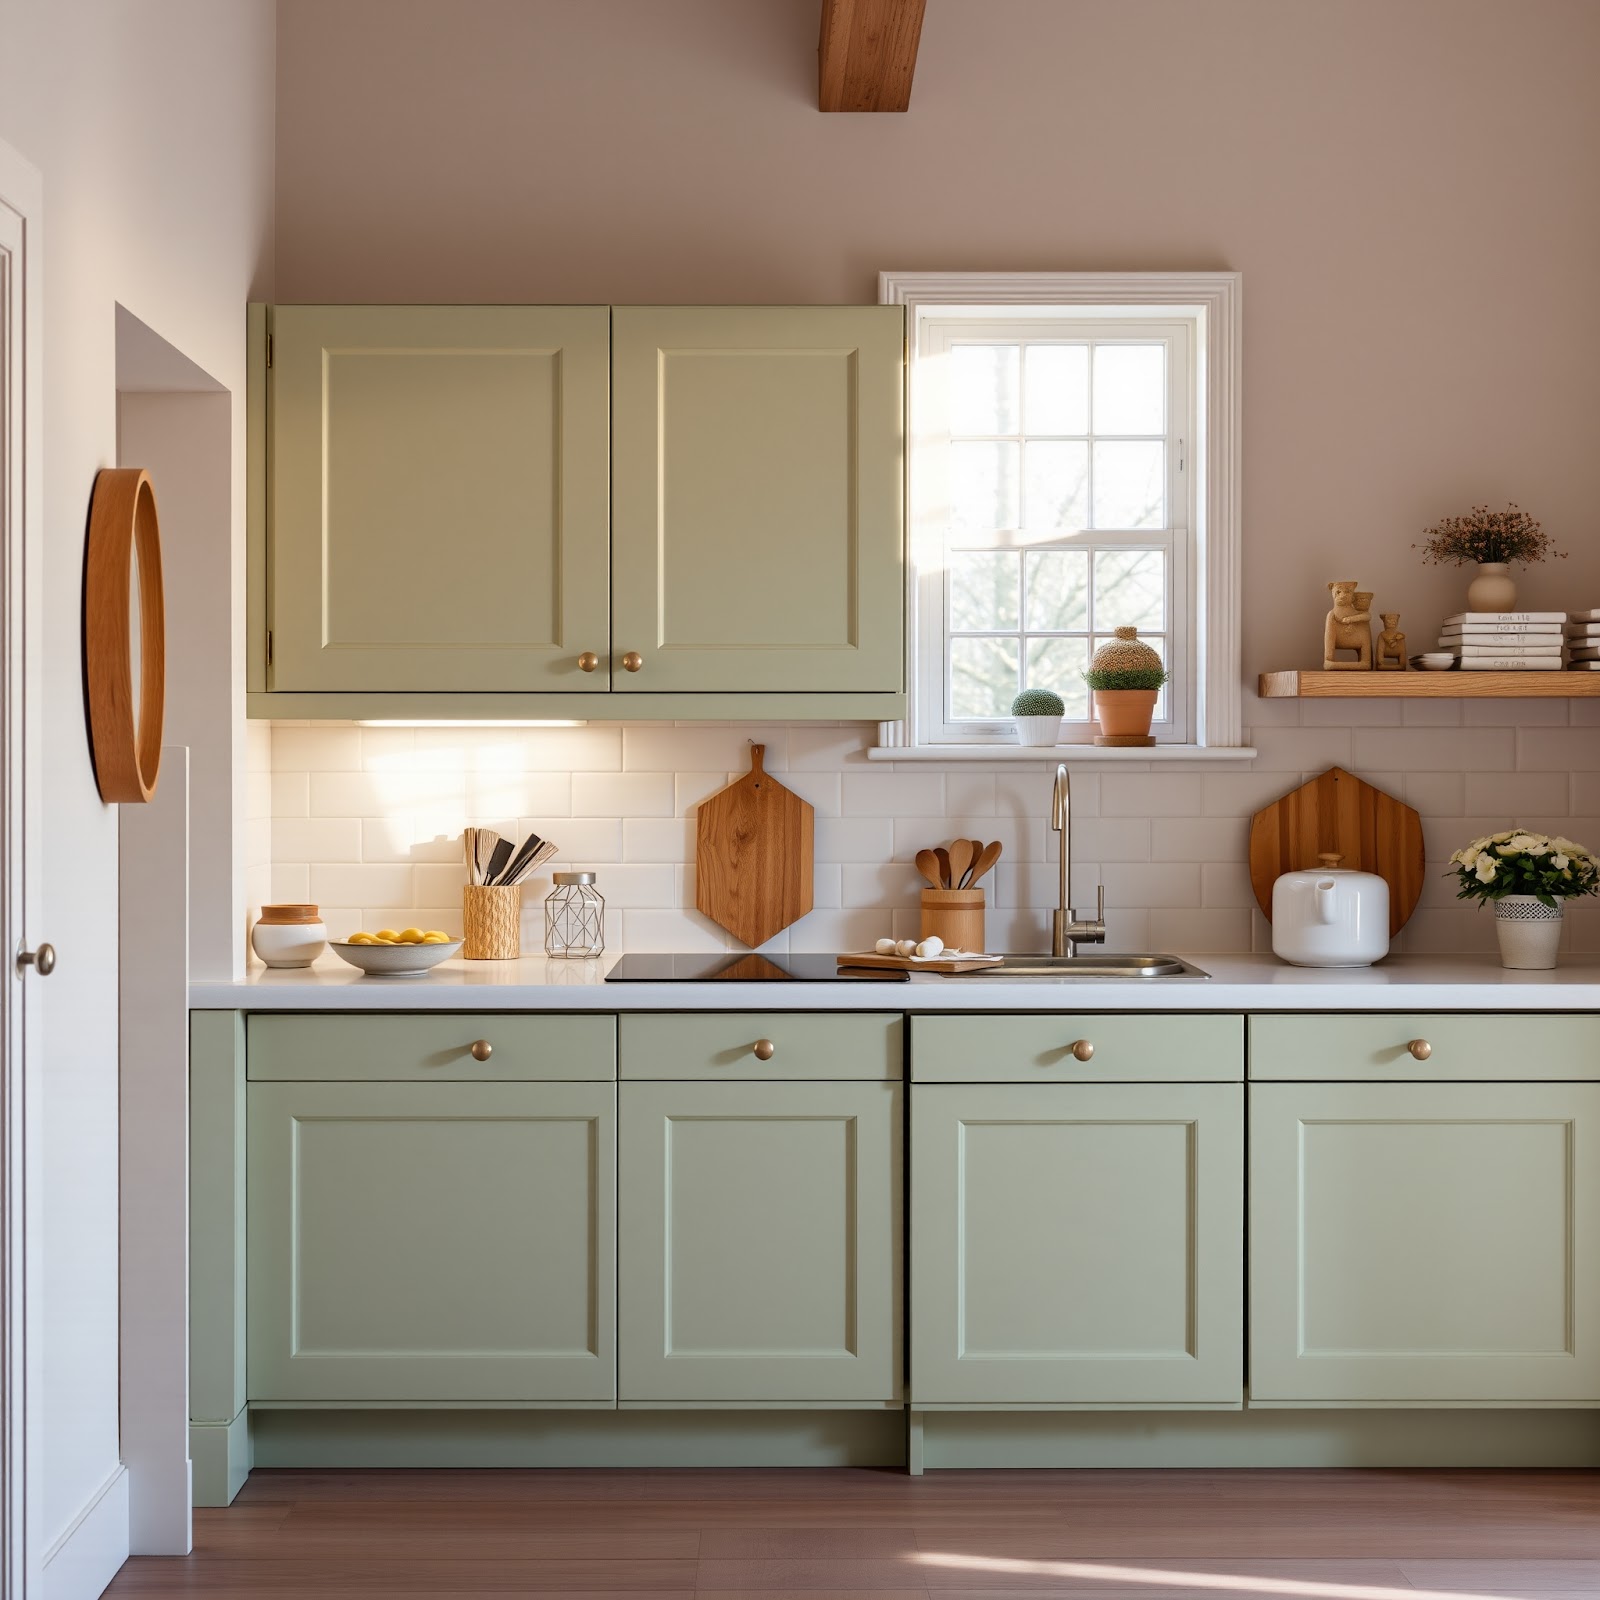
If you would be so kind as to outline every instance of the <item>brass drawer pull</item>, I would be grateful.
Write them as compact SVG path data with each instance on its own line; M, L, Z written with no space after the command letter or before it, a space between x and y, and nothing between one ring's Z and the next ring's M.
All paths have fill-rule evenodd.
M1418 1061L1427 1061L1433 1053L1433 1048L1430 1042L1425 1039L1418 1038L1408 1042L1407 1048L1412 1057Z
M1080 1039L1073 1042L1068 1048L1070 1053L1080 1062L1088 1062L1093 1056L1095 1052L1095 1047L1093 1043L1085 1039Z
M594 672L599 664L599 657L594 651L585 651L577 658L577 663L581 671L588 673Z
M636 651L629 651L621 658L624 669L631 673L637 673L643 665L642 655Z
M773 1041L764 1038L756 1041L753 1047L753 1052L756 1057L763 1062L770 1061L774 1056L776 1047Z
M484 1039L480 1039L470 1044L470 1053L474 1059L481 1063L489 1060L493 1052L493 1047L490 1041Z

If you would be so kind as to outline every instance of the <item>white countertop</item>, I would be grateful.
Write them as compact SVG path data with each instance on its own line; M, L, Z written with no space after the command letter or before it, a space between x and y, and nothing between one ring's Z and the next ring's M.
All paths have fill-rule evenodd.
M1600 960L1574 959L1549 972L1508 971L1487 957L1392 957L1371 968L1299 969L1269 956L1200 956L1191 958L1210 978L1015 980L917 974L907 982L767 983L760 982L604 983L616 955L578 962L529 957L513 962L447 961L423 977L368 978L330 954L309 970L269 970L256 964L242 981L191 983L192 1008L258 1011L576 1011L749 1010L772 1011L1303 1011L1600 1011Z

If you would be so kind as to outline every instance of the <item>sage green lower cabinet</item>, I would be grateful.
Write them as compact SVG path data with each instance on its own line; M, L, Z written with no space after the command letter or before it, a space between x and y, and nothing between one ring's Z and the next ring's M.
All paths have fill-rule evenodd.
M1251 1403L1387 1405L1600 1404L1600 1085L1575 1083L1365 1083L1257 1083L1250 1088Z
M248 1180L249 1396L252 1402L480 1402L613 1403L615 1395L615 1085L611 1083L448 1083L254 1082L248 1086Z
M619 1396L623 1403L899 1405L902 1401L901 1084L886 1082L633 1082L621 1084L619 1232Z
M984 1084L914 1086L911 1125L911 1381L913 1407L963 1406L1040 1408L1239 1407L1243 1390L1243 1090L1238 1084Z

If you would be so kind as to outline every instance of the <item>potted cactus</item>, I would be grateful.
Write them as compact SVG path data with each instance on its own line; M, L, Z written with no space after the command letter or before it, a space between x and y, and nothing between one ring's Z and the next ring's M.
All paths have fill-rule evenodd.
M1019 745L1035 747L1054 747L1059 741L1060 727L1066 704L1058 694L1047 689L1029 688L1017 695L1011 707L1017 730Z
M1083 676L1093 695L1095 715L1101 730L1094 742L1098 745L1154 745L1149 729L1159 692L1170 676L1153 648L1138 641L1136 627L1117 627L1114 640L1098 648Z

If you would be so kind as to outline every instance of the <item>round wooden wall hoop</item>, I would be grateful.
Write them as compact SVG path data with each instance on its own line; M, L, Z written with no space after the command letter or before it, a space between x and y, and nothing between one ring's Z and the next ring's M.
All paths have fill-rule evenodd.
M103 801L135 803L150 801L156 787L162 743L165 693L164 650L164 610L159 529L155 499L148 473L139 468L114 468L98 472L91 501L85 579L84 643L91 742L96 779ZM138 563L140 630L140 689L135 707L130 610L135 559Z

